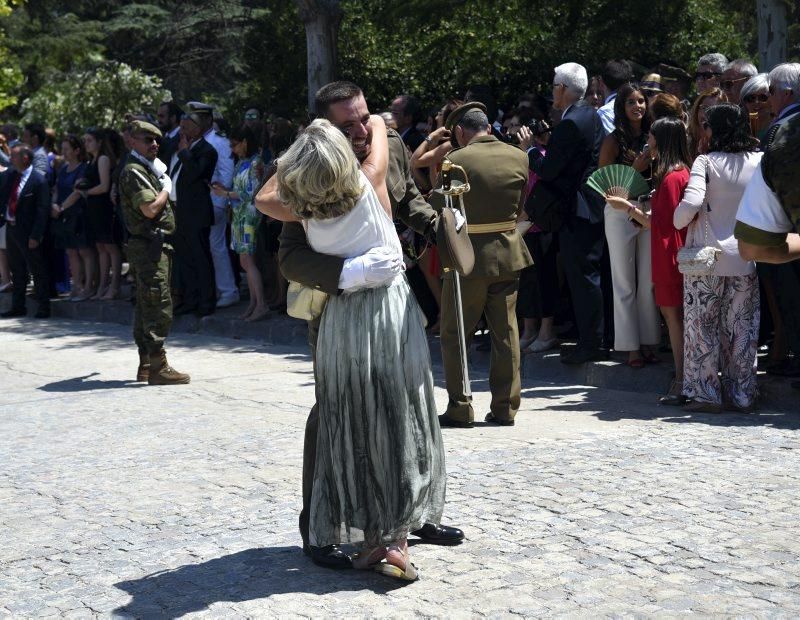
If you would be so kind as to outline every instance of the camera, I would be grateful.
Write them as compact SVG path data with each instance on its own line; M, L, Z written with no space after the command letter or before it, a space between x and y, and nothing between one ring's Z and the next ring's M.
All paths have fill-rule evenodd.
M543 120L535 120L526 125L533 135L535 137L541 136L551 131L549 124ZM520 142L518 134L513 134L508 136L508 142L512 144L518 145Z

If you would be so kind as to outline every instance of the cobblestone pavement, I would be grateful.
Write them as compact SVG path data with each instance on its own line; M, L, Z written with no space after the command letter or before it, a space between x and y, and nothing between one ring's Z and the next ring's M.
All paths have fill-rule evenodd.
M415 545L411 551L422 580L405 586L374 573L336 572L315 567L300 552L296 523L299 502L302 431L314 392L307 350L188 335L171 340L170 362L193 375L191 386L151 387L131 383L137 359L124 326L7 320L0 327L0 616L17 617L119 615L131 617L402 616L669 616L691 611L707 615L792 616L799 614L800 414L693 416L655 406L653 395L527 383L517 426L444 430L449 474L445 522L464 528L468 541L455 548ZM478 412L488 407L485 376L478 374L475 385ZM446 403L445 392L436 388L440 407Z

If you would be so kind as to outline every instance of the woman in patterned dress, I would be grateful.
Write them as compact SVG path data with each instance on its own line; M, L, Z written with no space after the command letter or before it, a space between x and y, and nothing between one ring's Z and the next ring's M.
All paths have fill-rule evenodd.
M255 209L254 200L264 175L264 168L260 154L260 144L254 133L247 125L232 130L230 137L231 150L237 161L234 172L233 187L230 191L218 186L213 189L214 193L228 198L232 206L231 239L231 249L239 255L240 263L246 274L250 296L249 306L240 318L250 321L256 321L266 317L270 313L265 298L262 276L254 256L256 245L256 234L262 215Z

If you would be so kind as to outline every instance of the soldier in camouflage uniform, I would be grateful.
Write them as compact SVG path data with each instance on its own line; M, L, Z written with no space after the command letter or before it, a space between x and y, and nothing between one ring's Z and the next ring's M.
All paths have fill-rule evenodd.
M175 232L175 217L169 197L172 182L165 173L164 166L156 158L161 131L152 124L142 121L132 121L130 128L132 150L127 163L120 176L119 183L120 198L126 226L130 235L127 247L127 255L136 277L136 300L133 332L140 358L136 381L146 381L151 385L189 384L190 376L170 368L163 346L173 319L170 285L172 257L172 249L164 240L164 235Z

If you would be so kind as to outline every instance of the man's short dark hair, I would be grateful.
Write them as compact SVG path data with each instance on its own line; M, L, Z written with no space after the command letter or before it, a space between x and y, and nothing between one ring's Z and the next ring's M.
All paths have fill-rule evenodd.
M18 128L14 124L8 123L3 125L0 129L0 133L2 133L10 140L14 140L18 139L19 135Z
M497 104L490 86L485 84L473 84L468 88L464 98L464 103L477 101L484 104L487 109L487 116L494 120L497 116Z
M27 159L28 163L32 162L33 158L33 151L27 144L21 143L12 147L12 150L16 149L21 155Z
M25 125L24 129L29 132L32 136L36 136L38 139L39 145L43 145L46 138L46 134L45 129L43 125L39 123L30 123Z
M167 106L168 110L167 114L170 117L174 117L178 123L183 115L183 111L178 104L174 101L164 101L160 103L160 107Z
M330 106L341 101L349 100L363 93L361 88L352 82L346 81L336 81L325 85L316 92L314 105L315 113L318 118L327 118Z
M623 84L631 82L633 78L633 73L631 64L626 60L611 60L606 63L601 73L601 77L605 85L613 91L618 90Z
M421 120L422 106L420 100L412 95L403 94L399 96L403 103L403 116L410 116L412 124L419 122Z
M482 110L476 109L471 109L464 114L458 124L460 126L465 130L470 131L477 131L486 130L489 124L488 116Z

